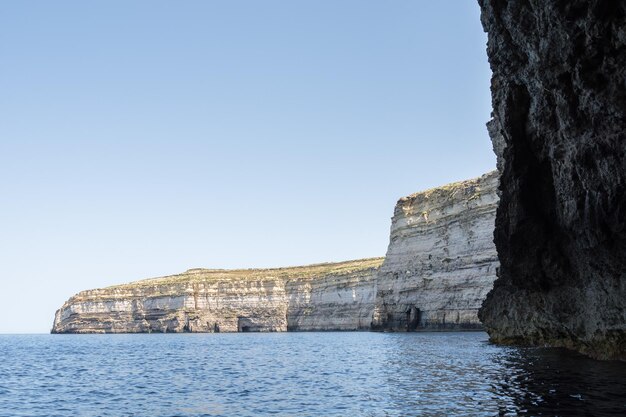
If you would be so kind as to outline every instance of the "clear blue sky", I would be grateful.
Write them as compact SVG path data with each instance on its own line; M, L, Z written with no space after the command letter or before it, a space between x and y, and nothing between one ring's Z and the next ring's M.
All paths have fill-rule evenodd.
M81 290L184 271L193 267L269 267L384 256L395 200L418 190L477 176L496 167L485 125L490 113L489 70L476 1L459 1L168 1L11 1L0 4L0 332L48 332L56 309L70 296Z

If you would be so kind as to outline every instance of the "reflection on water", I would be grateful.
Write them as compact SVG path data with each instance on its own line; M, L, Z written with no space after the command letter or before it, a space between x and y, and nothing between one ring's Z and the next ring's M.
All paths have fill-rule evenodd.
M393 341L386 361L389 370L388 386L400 388L392 390L392 401L397 408L409 404L411 410L421 410L416 414L483 415L515 416L519 415L602 416L626 416L626 363L596 361L563 349L501 347L486 344L487 336L481 333L433 333L429 334L399 334L389 335Z
M594 361L561 349L511 349L495 359L505 371L495 386L496 392L503 397L510 398L515 405L518 414L536 415L591 416L614 415L626 415L626 363Z
M0 416L254 416L258 415L411 416L513 416L517 415L608 416L626 416L626 363L594 361L562 350L503 347L489 345L485 333L283 333L279 334L120 335L65 336L61 335L0 336Z

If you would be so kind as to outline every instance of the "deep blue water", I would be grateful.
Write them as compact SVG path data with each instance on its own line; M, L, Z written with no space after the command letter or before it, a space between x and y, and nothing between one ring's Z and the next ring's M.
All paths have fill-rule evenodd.
M484 333L348 333L65 335L0 335L0 416L261 416L268 415L291 416L450 416L545 415L580 416L626 415L626 363L593 361L561 350L490 346Z

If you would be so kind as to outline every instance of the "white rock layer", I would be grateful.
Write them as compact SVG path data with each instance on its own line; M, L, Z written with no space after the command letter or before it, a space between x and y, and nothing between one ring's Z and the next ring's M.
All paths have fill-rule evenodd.
M301 330L356 330L369 328L375 297L375 276L383 258L354 261L298 267L258 270L216 270L194 269L178 275L140 281L133 283L101 289L84 291L70 298L56 313L52 333L124 333L147 332L243 332Z

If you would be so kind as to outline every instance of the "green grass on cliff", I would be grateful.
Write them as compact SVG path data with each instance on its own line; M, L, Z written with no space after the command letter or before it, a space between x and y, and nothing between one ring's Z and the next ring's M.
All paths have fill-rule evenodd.
M259 281L274 279L314 279L337 275L346 275L366 271L380 267L384 259L382 257L331 263L324 263L301 266L261 269L235 269L231 270L194 268L180 274L148 279L108 287L105 289L130 289L175 284L182 284L198 282L242 280Z
M414 193L399 200L427 200L431 198L443 198L441 197L451 198L455 196L464 196L461 198L476 198L480 193L482 186L491 180L498 177L499 173L496 171L492 171L477 178L455 182L440 186L435 187Z

